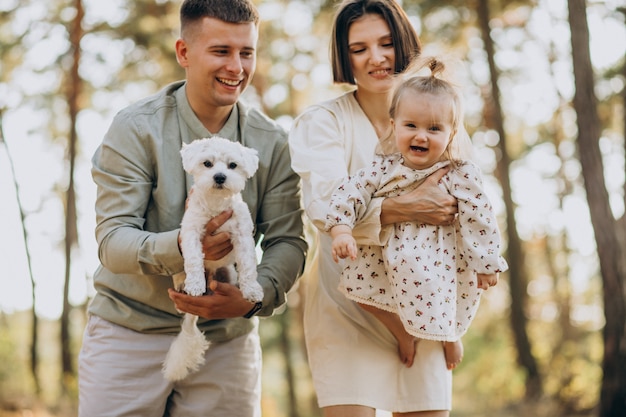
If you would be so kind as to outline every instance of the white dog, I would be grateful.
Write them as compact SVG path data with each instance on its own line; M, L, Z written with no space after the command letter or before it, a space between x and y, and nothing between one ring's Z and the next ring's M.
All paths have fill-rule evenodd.
M181 224L181 249L184 259L184 272L174 276L174 287L196 297L206 292L207 274L209 279L226 280L232 284L238 284L244 297L253 302L262 301L263 289L257 281L256 256L252 220L247 206L240 196L246 182L256 172L258 165L257 151L232 141L218 137L199 139L183 145L181 152L183 167L195 180ZM168 380L175 381L181 379L204 363L204 353L210 345L196 325L198 317L188 313L184 316L181 331L172 344L163 365L163 373ZM233 249L228 255L217 261L204 260L202 241L208 221L228 208L233 210L232 216L218 231L229 232Z

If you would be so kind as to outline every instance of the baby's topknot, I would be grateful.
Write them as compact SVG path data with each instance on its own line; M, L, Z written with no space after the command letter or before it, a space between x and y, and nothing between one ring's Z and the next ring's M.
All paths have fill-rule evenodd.
M441 61L433 57L429 59L428 66L431 72L431 75L434 77L443 73L445 66Z

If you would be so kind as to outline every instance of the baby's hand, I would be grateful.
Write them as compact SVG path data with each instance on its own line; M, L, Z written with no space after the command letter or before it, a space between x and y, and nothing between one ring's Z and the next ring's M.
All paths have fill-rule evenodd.
M484 290L488 290L490 286L495 286L498 282L499 276L500 275L496 273L494 274L477 274L478 288L480 288Z
M357 247L355 239L349 234L342 234L337 236L333 239L332 246L332 256L334 261L338 262L339 258L343 259L348 257L352 260L355 260L357 255Z

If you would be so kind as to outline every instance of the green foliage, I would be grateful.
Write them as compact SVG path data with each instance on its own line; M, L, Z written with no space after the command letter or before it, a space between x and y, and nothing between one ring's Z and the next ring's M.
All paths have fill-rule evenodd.
M21 314L8 316L0 312L0 405L8 403L13 405L16 401L20 403L26 398L31 398L32 394L32 381L28 367L29 348L27 341L29 330L29 320L27 314Z
M475 415L496 415L515 404L534 404L524 399L525 375L517 365L517 354L510 329L509 317L506 309L502 310L502 297L506 297L506 279L485 294L476 318L467 334L463 338L465 350L464 360L454 372L454 416ZM572 324L573 331L567 336L557 320L544 320L537 318L530 323L530 334L535 356L539 363L544 383L545 396L534 406L538 408L530 414L527 407L513 412L518 414L550 417L560 415L585 415L598 403L601 380L602 341L600 332L596 330L585 330L586 323ZM539 300L531 300L529 310L539 307L544 304Z
M453 371L454 379L454 401L453 408L463 412L476 413L475 415L486 415L522 398L524 394L524 376L516 364L516 352L511 333L506 311L498 311L494 309L483 300L477 316L471 328L463 338L465 353L463 361L458 368Z

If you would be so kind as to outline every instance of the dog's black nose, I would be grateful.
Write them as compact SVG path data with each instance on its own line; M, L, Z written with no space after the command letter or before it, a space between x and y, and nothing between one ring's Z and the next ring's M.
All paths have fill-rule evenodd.
M213 177L216 184L220 184L220 185L225 183L226 179L227 178L225 174L221 173L217 173L219 174L215 174L214 177Z

